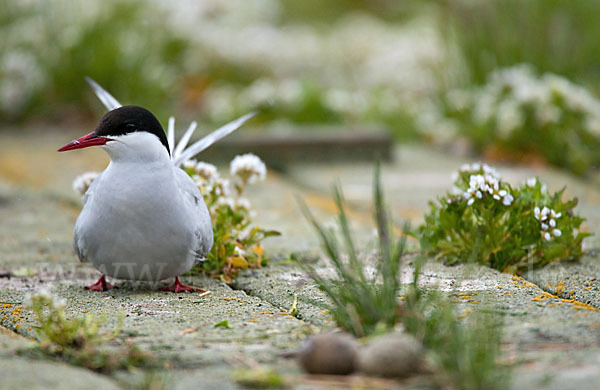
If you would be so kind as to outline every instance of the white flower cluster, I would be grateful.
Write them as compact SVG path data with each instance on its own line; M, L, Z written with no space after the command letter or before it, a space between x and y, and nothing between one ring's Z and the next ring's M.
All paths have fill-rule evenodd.
M538 181L539 180L535 177L531 177L526 180L526 185L529 187L535 187ZM541 189L540 188L542 194L547 192L547 188L546 184L542 184Z
M257 179L263 181L266 177L266 167L262 160L257 156L251 153L236 156L230 163L230 174L240 179L244 184L248 183L253 184Z
M63 298L58 297L54 295L47 290L41 290L36 292L27 294L24 301L24 307L32 308L35 304L40 303L47 307L51 310L62 310L66 305L67 301Z
M208 163L191 159L186 161L182 164L183 168L187 171L193 170L192 178L205 198L211 215L215 213L217 208L221 206L226 205L234 210L243 209L247 211L251 211L251 204L249 200L241 196L243 190L245 185L253 183L258 179L263 180L266 176L266 166L258 157L252 154L237 155L232 161L230 165L231 175L235 176L241 183L235 186L235 194L232 188L232 184L230 180L221 177L216 166Z
M594 97L585 89L560 76L553 74L548 74L538 77L529 65L523 64L509 68L499 70L491 74L489 81L483 88L472 92L466 91L453 91L448 94L448 102L452 108L458 111L463 111L468 108L472 109L472 119L475 124L482 125L488 125L494 122L500 138L508 138L514 130L524 127L528 110L533 110L533 119L538 126L555 125L560 124L564 119L565 115L572 115L583 118L583 125L586 130L600 137L600 101Z
M463 164L460 168L460 172L467 172L474 173L478 172L483 171L484 174L489 176L497 180L501 180L501 176L496 169L484 163L477 162L470 164ZM459 174L455 174L457 178ZM453 180L456 181L456 179Z
M96 178L100 174L97 172L85 172L77 177L73 182L73 187L74 191L81 195L85 194L92 183Z
M562 214L560 212L556 213L555 211L544 206L540 211L539 207L534 207L534 215L537 220L540 221L541 233L545 240L550 241L553 235L555 237L560 237L562 233L556 226L556 219L560 218Z
M491 174L483 174L471 175L469 179L469 188L463 194L463 198L467 199L467 205L472 205L476 199L482 199L484 195L490 195L497 200L501 200L503 205L507 206L511 205L514 199L512 195L507 191L500 188L500 180Z

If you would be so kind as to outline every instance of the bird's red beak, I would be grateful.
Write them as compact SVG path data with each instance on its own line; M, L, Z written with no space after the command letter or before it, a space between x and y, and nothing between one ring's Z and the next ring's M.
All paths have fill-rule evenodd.
M88 134L70 142L57 150L60 152L77 149L106 144L106 143L112 139L104 137L96 136L93 132Z

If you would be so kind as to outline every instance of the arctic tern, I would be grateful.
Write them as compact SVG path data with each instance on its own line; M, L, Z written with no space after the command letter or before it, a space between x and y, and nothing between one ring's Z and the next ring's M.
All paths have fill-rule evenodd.
M74 250L81 261L88 260L103 274L97 283L84 288L91 290L104 291L115 287L106 281L106 276L121 279L156 281L175 277L174 284L162 289L175 292L203 290L180 283L179 276L190 270L196 261L201 261L213 245L213 237L211 219L203 198L195 183L179 166L184 162L239 127L255 114L248 114L220 128L187 148L187 144L197 125L194 121L174 148L174 119L170 118L167 136L154 114L144 108L132 105L124 106L90 78L86 79L99 98L110 111L103 116L95 130L67 144L57 151L65 151L98 146L106 151L110 159L109 165L92 183L84 196L84 204L75 226L73 238Z

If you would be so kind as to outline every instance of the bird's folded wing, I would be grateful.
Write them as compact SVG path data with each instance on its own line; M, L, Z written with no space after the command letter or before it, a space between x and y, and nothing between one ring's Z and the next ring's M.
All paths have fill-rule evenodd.
M88 261L86 254L83 250L79 245L79 236L76 224L73 239L73 247L76 254L81 262L85 262ZM83 203L84 207L90 198L93 194L95 188L100 181L103 171L93 180L88 189L84 195L83 199Z
M213 234L210 216L202 195L196 185L188 175L181 169L175 167L177 183L185 201L189 202L192 207L193 212L188 216L193 220L194 226L195 243L192 246L191 251L198 261L204 260L204 256L209 252L212 247L213 241Z

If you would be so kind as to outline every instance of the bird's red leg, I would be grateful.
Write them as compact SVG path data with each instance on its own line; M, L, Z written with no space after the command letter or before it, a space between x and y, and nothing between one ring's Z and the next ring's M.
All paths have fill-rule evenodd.
M193 292L197 291L205 293L208 291L206 290L192 286L188 286L181 283L178 276L177 277L176 275L174 284L170 286L166 286L161 288L162 291L168 291L177 293L184 292Z
M106 281L106 276L102 275L100 279L95 283L89 286L85 286L84 288L85 290L100 291L106 291L108 290L117 288L117 287L111 284Z

